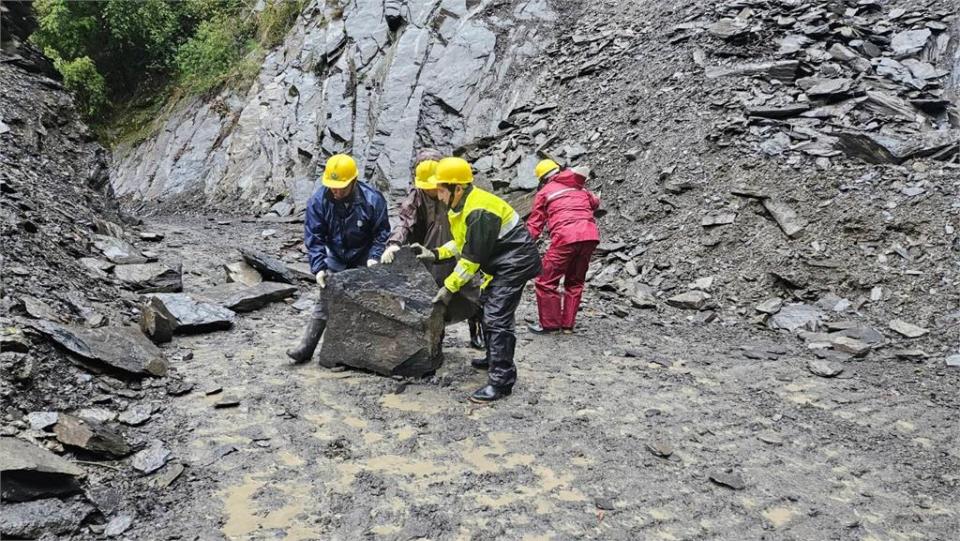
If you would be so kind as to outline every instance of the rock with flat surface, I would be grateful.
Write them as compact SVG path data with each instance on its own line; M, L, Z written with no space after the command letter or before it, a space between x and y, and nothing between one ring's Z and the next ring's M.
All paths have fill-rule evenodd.
M800 64L799 61L793 60L739 64L731 66L710 68L706 70L706 78L711 79L733 76L744 76L763 75L773 79L786 80L791 80L795 78Z
M53 429L58 441L68 446L78 448L88 452L116 458L128 455L131 450L122 436L105 425L70 415L62 413Z
M846 131L833 134L838 138L837 147L851 156L860 158L869 163L881 164L886 163L899 164L913 158L933 156L943 160L957 154L957 149L960 145L960 129L933 131L908 135L893 135Z
M770 317L767 325L774 329L780 329L787 330L792 332L800 330L817 331L824 316L824 314L817 308L810 305L799 303L793 304L786 304L775 314Z
M32 412L27 415L27 419L30 424L32 430L42 431L56 424L58 417L58 413L54 411L40 411L38 412Z
M894 319L889 322L889 328L894 331L908 338L918 338L927 334L929 330L907 322L900 319Z
M114 237L103 235L94 235L94 246L110 261L117 264L131 264L146 263L147 259L132 245L120 239Z
M182 266L178 264L174 266L170 266L160 263L145 263L143 264L117 265L114 269L114 274L125 285L134 291L144 293L167 292L182 292Z
M259 272L262 276L264 280L286 283L294 283L294 277L284 263L277 259L258 251L247 249L241 249L240 251L244 261Z
M165 448L162 442L158 440L153 440L148 447L136 453L132 458L131 464L133 468L142 473L147 474L153 473L163 467L166 463L171 453L169 449Z
M442 362L440 345L444 324L444 308L431 303L437 288L434 278L414 256L412 250L403 247L392 264L350 270L334 274L321 292L328 307L329 317L320 356L322 365L330 366L341 364L372 371L384 375L419 376L436 370Z
M259 272L245 261L238 261L236 262L224 265L224 269L227 282L241 283L247 286L253 286L263 281L263 279Z
M854 357L865 357L871 348L870 344L856 339L845 336L830 337L833 348L844 353L848 353Z
M708 302L712 297L704 291L695 290L679 294L669 298L666 302L670 305L678 308L696 310L700 310L707 306Z
M775 199L763 199L762 203L764 207L771 215L786 235L791 238L795 237L803 230L807 223L806 220L802 219L790 206L783 202Z
M196 295L200 299L205 300L225 307L236 312L246 312L259 309L271 303L291 297L296 293L298 287L288 284L264 281L250 287L238 282L222 284L206 290Z
M89 361L136 376L163 376L167 372L168 364L161 351L136 327L105 327L93 329L58 324L46 321L42 321L33 325L36 329L70 352Z
M49 451L30 442L11 437L0 437L0 475L3 481L0 485L0 498L4 501L24 501L40 497L70 494L80 491L79 480L86 476L84 471L74 464Z
M780 297L775 297L766 300L762 302L755 307L755 310L759 312L772 315L777 313L783 305L783 301Z
M831 378L836 376L843 372L843 367L834 362L820 359L809 360L807 364L808 370L815 375L826 378Z
M141 307L141 328L147 327L146 332L150 333L151 325L154 331L166 336L168 328L170 333L187 334L230 329L236 319L236 315L233 311L216 304L199 301L188 295L180 293L162 293L150 295Z
M57 536L62 539L67 538L77 531L81 524L94 510L93 506L85 502L77 500L65 502L55 498L20 503L4 504L0 513L0 538L9 539L33 539L40 538L49 539L50 535Z
M912 55L921 51L925 46L931 35L931 31L925 28L924 29L903 31L893 35L890 44L892 51L899 57Z
M104 530L104 534L108 537L117 537L126 531L133 523L134 519L134 515L124 513L112 518L107 524Z
M718 471L710 474L709 479L716 484L735 490L740 490L745 489L746 485L741 475L735 472L728 472Z

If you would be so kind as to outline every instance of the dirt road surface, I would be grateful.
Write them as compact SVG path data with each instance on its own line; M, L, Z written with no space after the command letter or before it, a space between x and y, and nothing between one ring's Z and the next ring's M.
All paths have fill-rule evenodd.
M196 384L193 392L174 400L156 424L157 431L180 435L168 444L187 472L151 510L157 519L141 522L128 533L144 539L160 531L168 538L309 540L314 539L957 539L960 523L957 496L960 480L957 375L939 365L870 360L846 363L840 376L821 379L806 368L812 356L796 339L740 323L703 325L653 310L625 319L606 315L595 293L589 291L577 335L542 337L518 330L520 380L512 397L492 406L473 406L464 399L486 376L470 368L466 326L452 326L445 343L446 362L433 379L399 381L361 372L289 365L283 351L298 339L306 314L283 302L244 316L233 331L178 338L167 348L179 376ZM149 221L146 227L166 234L160 258L182 258L187 292L221 279L221 265L235 258L238 245L279 245L300 235L299 225L279 225L279 234L260 242L264 224L166 219ZM530 322L536 310L530 291L519 315ZM766 361L746 358L741 347L768 352ZM237 407L215 408L225 397L239 400Z

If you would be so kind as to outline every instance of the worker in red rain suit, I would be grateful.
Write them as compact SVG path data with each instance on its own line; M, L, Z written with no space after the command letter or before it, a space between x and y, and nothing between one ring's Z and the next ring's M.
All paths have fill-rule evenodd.
M527 228L532 238L537 240L546 225L550 232L550 245L543 258L541 275L535 279L535 284L539 315L539 325L527 326L531 331L540 334L557 332L572 333L580 303L586 275L591 256L599 242L599 231L593 214L600 204L599 197L584 188L586 177L568 168L561 168L551 160L543 160L536 166L536 173L542 186L536 195L532 211L527 222ZM563 282L563 290L561 294L561 278Z

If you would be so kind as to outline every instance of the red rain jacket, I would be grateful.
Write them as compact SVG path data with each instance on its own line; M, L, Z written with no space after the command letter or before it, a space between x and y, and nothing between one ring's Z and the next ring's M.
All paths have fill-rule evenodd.
M599 206L600 202L597 196L584 188L586 177L569 169L564 169L549 179L536 195L531 213L526 224L531 237L537 239L546 225L550 232L551 244L558 246L576 242L599 241L599 233L593 213Z

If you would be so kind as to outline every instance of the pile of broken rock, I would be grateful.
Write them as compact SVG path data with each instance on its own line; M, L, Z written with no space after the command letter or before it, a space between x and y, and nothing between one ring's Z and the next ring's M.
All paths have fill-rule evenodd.
M717 21L684 23L681 30L697 30L724 43L720 46L730 56L774 42L769 61L725 64L706 68L707 79L737 78L732 98L716 100L713 104L739 112L728 117L722 137L747 131L755 148L768 155L791 154L787 160L795 164L803 153L827 164L829 159L842 153L873 163L900 163L920 156L947 160L960 150L960 111L945 85L949 71L950 25L960 24L956 10L935 1L931 7L899 8L872 0L762 3L737 0L717 4Z

